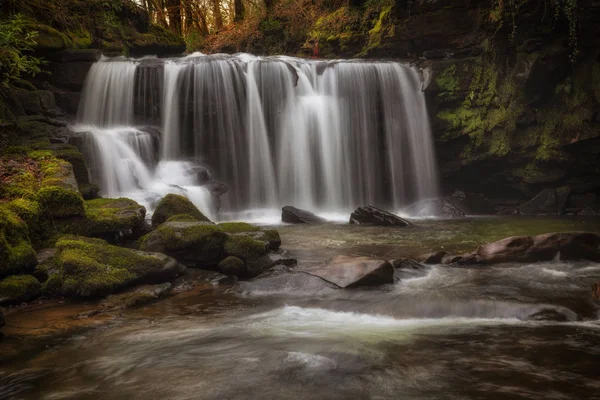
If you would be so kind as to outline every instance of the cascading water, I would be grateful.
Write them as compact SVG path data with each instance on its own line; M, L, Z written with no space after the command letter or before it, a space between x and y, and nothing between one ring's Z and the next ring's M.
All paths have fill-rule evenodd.
M157 198L169 191L183 193L205 212L215 217L214 196L197 181L193 166L202 165L208 168L216 179L227 184L230 191L223 197L223 211L237 213L246 210L275 210L288 204L322 213L347 212L357 206L372 204L396 210L412 201L435 196L437 185L435 159L425 103L418 73L414 68L397 62L320 61L281 57L256 57L245 54L232 56L195 54L187 57L167 60L151 59L103 59L92 67L85 85L76 131L88 131L86 151L94 179L99 183L103 194L109 196L125 195L140 201L151 210Z

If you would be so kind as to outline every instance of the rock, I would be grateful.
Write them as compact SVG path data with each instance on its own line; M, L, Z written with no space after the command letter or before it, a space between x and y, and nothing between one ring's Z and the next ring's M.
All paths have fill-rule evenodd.
M201 166L195 166L190 169L190 171L195 177L196 183L199 185L203 185L211 181L212 180L212 176L210 172L207 167Z
M60 57L60 61L65 62L83 62L81 61L94 62L100 60L102 54L100 50L96 49L68 49L60 52L58 55Z
M553 321L560 322L573 321L577 319L577 315L569 310L565 309L564 311L567 312L568 316L554 309L543 309L530 315L526 318L527 320L538 321Z
M519 207L519 212L524 215L560 215L564 213L568 198L570 194L570 188L566 187L562 187L557 189L544 189L532 199Z
M110 245L103 240L71 235L65 235L57 241L56 246L58 250L56 257L61 273L52 277L44 285L45 292L60 293L65 296L82 297L94 297L105 296L124 289L129 286L146 283L147 284L163 283L174 279L186 270L176 260L163 254L138 251Z
M480 194L467 194L463 192L456 191L453 195L447 198L448 201L465 215L486 215L495 214L495 209L493 204L488 201Z
M387 226L408 227L412 225L410 222L396 215L372 206L358 207L351 215L350 220L350 224L364 225Z
M85 213L84 202L78 190L77 182L73 172L73 168L69 162L59 159L55 159L43 167L42 174L41 187L37 194L40 202L45 207L45 212L54 217L58 218L76 216L83 216Z
M216 285L228 283L234 283L238 280L233 276L229 276L213 271L188 268L184 274L173 281L173 287L170 293L177 294L192 290L198 284L205 284Z
M90 180L87 163L86 162L84 156L75 146L63 143L51 145L51 147L55 156L60 159L67 161L72 165L78 188L81 189L81 185L90 185Z
M595 299L600 300L600 282L596 283L594 283L592 287L592 295Z
M453 55L449 52L444 50L429 50L423 52L423 56L425 59L432 60L437 60L449 58Z
M228 235L218 226L208 222L198 221L172 221L163 223L156 229L142 238L140 249L144 251L159 252L164 253L176 259L180 262L189 267L207 268L216 267L220 260L224 259L224 245Z
M592 193L588 193L584 195L571 195L569 202L569 207L579 208L580 209L584 209L590 207L594 208L597 204L597 196Z
M5 306L19 304L23 302L27 302L38 297L41 292L41 286L38 280L34 277L30 275L12 275L0 280L0 306Z
M260 295L263 294L280 294L288 296L325 295L340 289L331 283L317 276L302 272L290 272L283 270L271 270L249 281L240 282L235 286L234 291L244 294Z
M86 215L82 217L76 217L66 218L56 221L56 226L61 233L101 238L112 243L118 243L126 239L134 239L140 237L145 228L145 216L146 212L145 208L133 200L125 198L119 198L115 199L107 198L99 198L97 199L85 201Z
M81 93L77 92L70 92L63 91L55 93L55 100L57 105L61 110L70 115L74 116L77 114L79 105L81 98Z
M166 282L158 285L147 285L139 286L125 292L108 296L104 301L100 303L100 308L104 311L113 311L122 310L150 303L168 294L172 288L172 284L170 282Z
M518 262L531 262L550 261L559 258L565 260L586 260L600 262L600 234L584 232L570 232L568 233L551 233L535 236L523 236L511 237L481 246L473 253L465 257L464 263L495 263Z
M7 205L2 204L0 207L0 278L12 274L17 274L30 272L37 265L36 254L29 240L29 230L24 220ZM20 198L18 203L23 203L26 201Z
M591 207L587 207L577 213L577 215L588 216L595 216L599 215L598 211L597 211Z
M184 214L187 215L199 221L211 222L189 199L181 195L173 194L168 194L160 200L152 216L152 225L157 226L161 224L171 217Z
M294 224L298 224L302 223L307 224L320 224L326 222L326 220L308 211L299 209L295 207L291 206L284 206L282 209L282 216L281 218L282 222Z
M337 256L321 264L303 268L300 271L316 276L334 284L342 288L359 286L374 285L393 283L394 272L394 268L388 261L384 260L367 257L359 257Z
M281 244L281 239L277 230L269 228L263 228L243 222L224 222L217 225L225 232L231 234L244 234L251 237L256 240L263 241L268 250L277 250Z
M440 251L436 252L425 254L417 258L419 259L419 260L425 264L441 264L444 258L447 254L447 252L443 251Z
M0 310L0 329L5 326L5 320L4 316L2 312L2 310ZM0 332L0 337L1 339L2 335Z
M447 199L428 199L416 202L403 209L403 213L415 217L426 217L449 218L465 218L465 213L458 208L451 202Z
M414 260L406 258L402 258L400 259L394 260L391 262L392 266L396 269L411 269L420 270L425 268L425 266L418 262Z
M100 197L99 195L100 189L98 185L94 184L87 184L85 185L79 185L79 189L81 194L85 201L86 200L91 200L96 199Z

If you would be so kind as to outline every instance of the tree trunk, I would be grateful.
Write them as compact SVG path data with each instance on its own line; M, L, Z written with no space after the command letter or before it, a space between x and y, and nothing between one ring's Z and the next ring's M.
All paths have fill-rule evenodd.
M212 6L214 22L215 30L220 30L223 26L223 21L221 12L220 7L220 1L218 0L212 0Z
M176 34L181 35L182 34L181 23L181 4L180 0L167 0L167 12L169 20L169 27L172 32Z
M242 0L234 0L234 21L240 21L244 19L245 9L244 10L244 5Z
M265 5L266 7L267 13L270 13L274 4L274 0L264 0Z

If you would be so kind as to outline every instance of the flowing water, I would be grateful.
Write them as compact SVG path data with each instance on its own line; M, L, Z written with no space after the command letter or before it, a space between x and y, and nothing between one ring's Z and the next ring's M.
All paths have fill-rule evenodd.
M590 297L591 284L600 277L600 263L556 261L536 264L508 264L489 267L459 268L433 265L422 270L398 271L398 280L393 284L370 289L339 290L320 293L281 291L242 293L225 284L190 294L179 295L139 309L126 312L108 323L44 343L43 347L19 354L0 366L0 398L21 399L469 399L597 399L600 394L600 304ZM281 229L284 244L305 263L307 254L313 254L313 263L329 256L333 248L340 253L388 256L390 241L397 240L397 255L410 254L419 243L419 236L432 235L444 248L472 248L471 241L488 240L492 226L502 236L507 229L519 233L537 233L541 230L598 230L599 220L546 219L478 219L459 222L427 221L416 235L399 234L397 229L371 228L367 238L347 225L324 225L312 231L290 226ZM325 241L324 237L339 239L343 244ZM429 250L429 244L420 244L419 251Z
M437 187L436 167L428 118L418 70L398 62L370 62L347 60L319 61L282 57L256 57L246 54L209 56L195 54L184 58L161 60L155 58L133 59L104 59L94 64L86 81L76 124L72 129L80 133L93 180L99 184L104 196L130 196L153 210L157 199L169 190L187 195L200 209L220 219L252 210L273 216L284 205L293 205L322 213L347 212L361 205L372 204L397 209L415 200L435 196ZM198 181L194 166L208 167L213 179L228 184L229 191L222 199L223 215L215 216L216 207L203 182ZM156 173L168 169L177 171L166 176Z

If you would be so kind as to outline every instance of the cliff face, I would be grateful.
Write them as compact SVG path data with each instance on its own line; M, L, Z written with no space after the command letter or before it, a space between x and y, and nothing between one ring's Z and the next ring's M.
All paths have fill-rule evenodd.
M448 192L457 189L483 193L491 197L524 199L533 195L543 188L570 185L575 192L597 192L600 188L600 62L596 39L600 33L600 3L596 1L579 1L571 19L566 17L563 8L553 9L550 2L531 0L522 3L513 20L506 9L504 17L494 22L490 20L496 11L491 0L367 1L292 2L281 0L280 5L257 24L257 34L245 36L234 28L209 38L205 44L205 51L246 51L260 54L289 53L302 56L312 55L317 42L319 55L324 58L347 57L394 58L412 60L424 70L426 96L433 128L444 189ZM576 48L569 36L570 21L575 21ZM304 11L295 19L289 15L299 7ZM565 8L570 2L559 2Z

